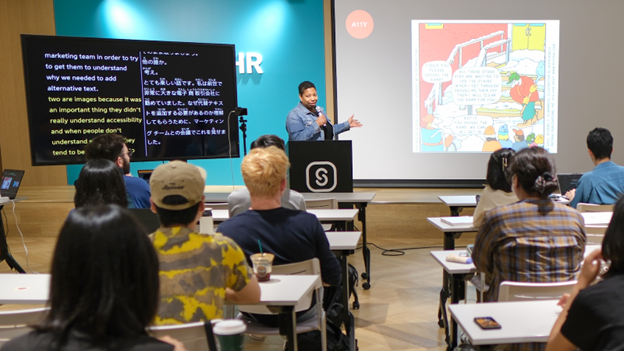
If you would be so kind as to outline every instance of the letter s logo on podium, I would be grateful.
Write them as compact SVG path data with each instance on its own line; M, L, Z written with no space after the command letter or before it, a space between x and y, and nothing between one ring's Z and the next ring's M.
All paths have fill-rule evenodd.
M335 165L329 161L316 161L310 163L306 168L306 184L308 189L312 192L330 192L336 188L337 182L337 170Z

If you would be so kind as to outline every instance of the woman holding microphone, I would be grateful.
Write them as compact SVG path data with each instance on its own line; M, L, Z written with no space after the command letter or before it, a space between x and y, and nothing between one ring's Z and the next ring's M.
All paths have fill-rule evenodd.
M304 81L298 86L300 103L288 113L286 122L286 126L289 136L289 140L301 141L312 140L332 140L334 136L349 130L351 128L361 127L362 124L352 116L346 121L333 126L327 117L325 112L322 107L316 105L318 98L317 92L314 84L308 81Z

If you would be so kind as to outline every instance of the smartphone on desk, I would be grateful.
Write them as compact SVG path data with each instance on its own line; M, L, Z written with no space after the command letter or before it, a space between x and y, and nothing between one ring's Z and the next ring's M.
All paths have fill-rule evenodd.
M477 317L473 319L480 327L480 328L485 330L496 329L501 329L501 325L496 322L492 317Z

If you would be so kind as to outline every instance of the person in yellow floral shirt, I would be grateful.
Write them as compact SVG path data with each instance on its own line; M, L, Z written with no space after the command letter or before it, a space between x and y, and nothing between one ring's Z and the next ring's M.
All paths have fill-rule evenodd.
M155 320L156 324L175 324L209 320L222 317L224 300L239 304L256 304L260 298L260 288L242 250L233 240L220 234L208 235L198 233L196 224L204 210L203 194L205 182L205 170L181 161L173 161L156 168L150 179L152 211L157 212L161 227L150 236L159 258L160 300L157 316Z

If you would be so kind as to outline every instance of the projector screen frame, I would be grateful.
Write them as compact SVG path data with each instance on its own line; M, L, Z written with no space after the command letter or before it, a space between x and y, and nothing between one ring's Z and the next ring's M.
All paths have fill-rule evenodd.
M155 51L167 48L188 49L197 48L201 55L207 55L207 47L226 52L232 57L231 70L220 69L228 84L233 84L228 89L228 97L229 103L223 103L223 113L221 117L225 120L223 124L228 131L223 136L215 136L225 140L219 145L218 152L210 155L156 155L147 154L143 157L137 158L135 150L132 161L168 161L177 159L192 160L228 158L240 158L240 141L238 120L233 111L238 105L238 93L237 88L238 80L236 70L236 53L234 44L226 44L148 40L121 39L65 36L21 34L22 50L22 59L24 66L25 92L26 97L31 161L33 166L65 165L82 164L87 160L83 157L77 157L70 160L51 161L37 156L36 138L32 137L37 133L32 129L41 119L46 120L47 116L37 117L33 107L36 102L31 89L37 84L31 82L34 74L28 65L28 45L34 44L25 44L26 41L46 40L73 41L84 41L92 43L107 43L107 45L114 45L114 43L123 43L123 45L137 45L137 51L146 51L151 44ZM99 134L83 135L90 140ZM211 136L202 135L203 143ZM41 81L36 83L44 87L47 82ZM134 137L121 132L126 139ZM144 109L140 114L141 118L145 119ZM140 106L145 107L143 99ZM204 145L202 151L207 149ZM143 92L139 96L144 97ZM60 73L53 71L49 73ZM82 50L78 49L77 54ZM40 92L39 95L46 95Z

